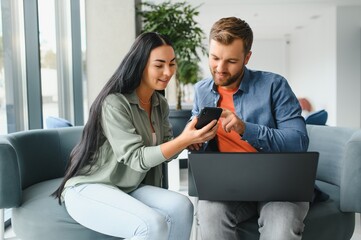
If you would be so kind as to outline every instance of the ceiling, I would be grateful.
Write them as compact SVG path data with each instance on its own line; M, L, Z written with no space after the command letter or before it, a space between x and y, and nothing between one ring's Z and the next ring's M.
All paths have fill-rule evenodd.
M326 12L331 11L337 6L361 6L361 0L187 0L194 6L199 6L200 15L199 16L199 22L206 31L207 35L213 23L220 18L230 16L236 16L247 21L254 31L255 38L282 38L293 33L293 32L306 27L321 18Z

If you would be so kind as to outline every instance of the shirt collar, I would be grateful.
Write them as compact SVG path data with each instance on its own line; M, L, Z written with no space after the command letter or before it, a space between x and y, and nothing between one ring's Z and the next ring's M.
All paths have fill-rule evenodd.
M241 83L239 87L239 91L240 90L244 92L248 92L251 78L250 77L250 72L247 67L244 66L244 72Z

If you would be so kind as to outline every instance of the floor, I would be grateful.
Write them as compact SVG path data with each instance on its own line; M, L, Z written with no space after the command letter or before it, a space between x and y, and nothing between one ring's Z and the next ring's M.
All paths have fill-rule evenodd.
M187 195L188 181L187 169L180 169L179 175L180 181L179 186L170 186L171 190L177 191L185 195ZM351 240L361 240L361 229L360 214L356 214L356 226L354 234ZM9 229L7 229L5 233L5 237L8 238L10 237L10 239L18 240L20 239L16 239L15 235L10 227ZM190 240L197 240L197 239L193 230ZM191 201L193 202L196 200L192 197L190 197Z
M356 227L354 233L354 234L351 239L352 240L361 240L361 218L360 214L356 214Z

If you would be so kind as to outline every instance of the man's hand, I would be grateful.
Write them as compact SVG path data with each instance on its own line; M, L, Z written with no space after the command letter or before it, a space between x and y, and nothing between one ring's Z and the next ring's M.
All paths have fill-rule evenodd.
M242 136L245 130L245 125L243 121L234 113L227 109L223 109L221 116L222 120L222 128L228 133L232 131L232 130L236 132Z

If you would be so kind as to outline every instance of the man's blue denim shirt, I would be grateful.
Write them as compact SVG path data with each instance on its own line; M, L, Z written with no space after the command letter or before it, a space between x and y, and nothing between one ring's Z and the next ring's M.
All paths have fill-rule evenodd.
M245 132L241 138L249 143L259 151L264 152L299 152L307 150L309 141L304 118L301 115L301 108L297 98L291 89L286 79L279 75L270 72L256 71L250 70L245 67L244 75L238 90L233 97L235 107L237 116L245 122ZM198 82L195 86L195 95L192 115L197 116L203 107L216 107L220 97L212 77Z

